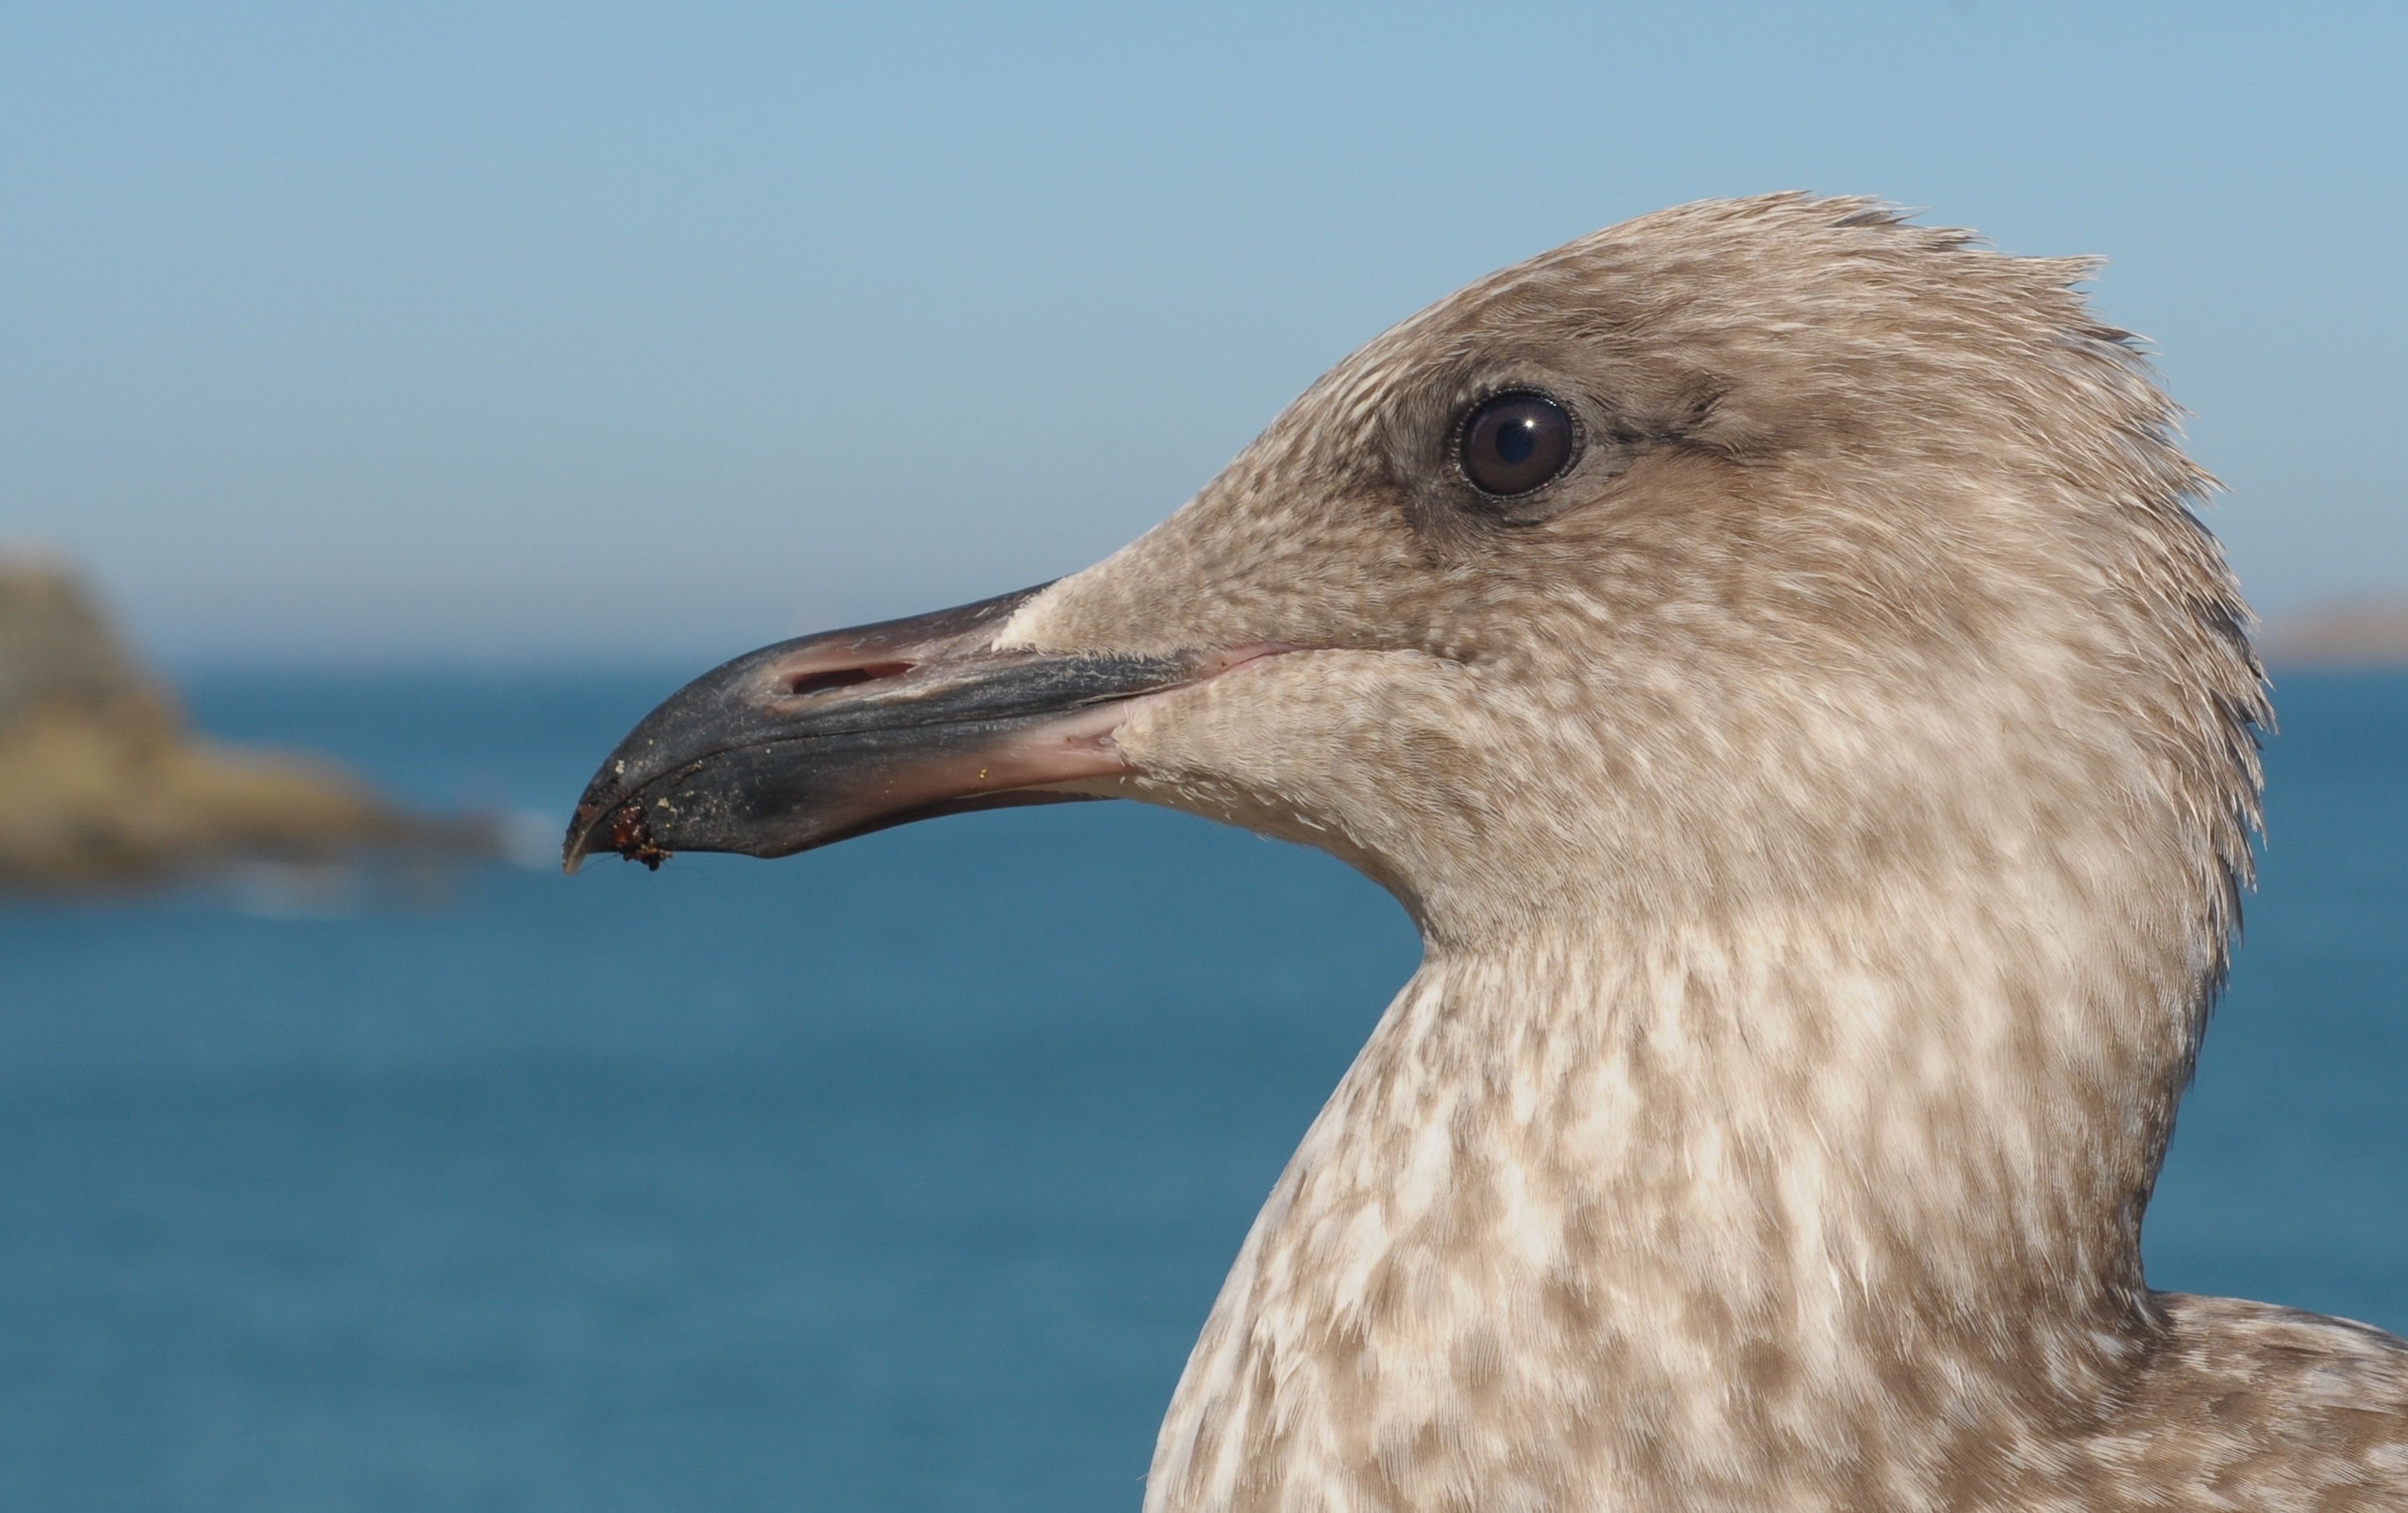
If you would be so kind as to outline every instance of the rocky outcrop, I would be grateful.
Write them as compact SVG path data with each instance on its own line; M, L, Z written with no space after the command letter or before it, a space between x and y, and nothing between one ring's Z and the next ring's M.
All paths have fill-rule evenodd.
M182 875L239 857L318 860L366 848L491 849L490 829L474 823L432 820L405 814L331 764L294 756L235 750L192 735L165 687L140 669L74 575L53 562L18 555L0 558L0 888L22 890L120 886Z
M2265 658L2272 668L2315 670L2408 670L2408 599L2365 600L2328 605L2273 620L2262 639Z

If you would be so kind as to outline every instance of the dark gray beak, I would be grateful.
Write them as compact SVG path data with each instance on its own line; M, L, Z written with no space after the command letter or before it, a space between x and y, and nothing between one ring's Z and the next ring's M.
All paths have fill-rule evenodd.
M642 720L604 762L576 808L564 845L564 867L572 872L585 856L607 850L654 866L675 850L783 856L912 820L979 809L1081 798L1045 785L1111 776L1124 770L1110 737L1129 699L1207 678L1229 664L1226 656L1084 656L988 650L999 625L1038 588L939 612L788 641L739 656L685 686Z

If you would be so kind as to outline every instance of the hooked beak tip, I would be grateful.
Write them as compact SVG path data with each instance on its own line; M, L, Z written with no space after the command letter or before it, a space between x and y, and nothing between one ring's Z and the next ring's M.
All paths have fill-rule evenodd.
M563 846L563 875L575 875L588 857L600 848L613 851L625 859L640 862L653 872L673 854L655 842L638 802L632 797L608 808L591 800L580 802L573 815Z

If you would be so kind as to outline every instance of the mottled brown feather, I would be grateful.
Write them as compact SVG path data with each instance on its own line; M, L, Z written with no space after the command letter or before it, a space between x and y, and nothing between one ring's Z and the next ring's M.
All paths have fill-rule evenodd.
M1393 889L1423 929L1427 954L1297 1151L1250 1233L1168 1410L1146 1493L1148 1510L2369 1509L2408 1506L2408 1347L2371 1330L2252 1304L2153 1294L2140 1265L2140 1221L2224 966L2259 800L2254 729L2270 718L2237 585L2190 507L2212 484L2175 444L2175 414L2125 334L2099 324L2076 291L2092 263L2005 257L1860 201L1787 195L1681 207L1610 229L1485 279L1384 334L1319 382L1187 506L1118 555L1030 600L997 638L1010 645L1140 653L1271 641L1307 648L1143 703L1115 737L1135 775L1103 786L1329 849ZM1484 395L1520 386L1556 394L1583 422L1583 461L1538 496L1484 503L1450 462L1455 418Z

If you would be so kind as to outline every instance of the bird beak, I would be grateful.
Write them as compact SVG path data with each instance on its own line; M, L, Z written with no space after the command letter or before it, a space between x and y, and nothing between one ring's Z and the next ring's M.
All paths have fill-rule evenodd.
M992 650L996 630L1037 588L940 612L786 641L738 657L688 684L644 718L607 758L577 806L564 845L564 869L573 872L586 856L607 850L653 866L678 849L781 857L915 819L979 809L1087 798L1045 785L1116 775L1125 770L1111 739L1133 699L1203 680L1261 652L1131 656Z

